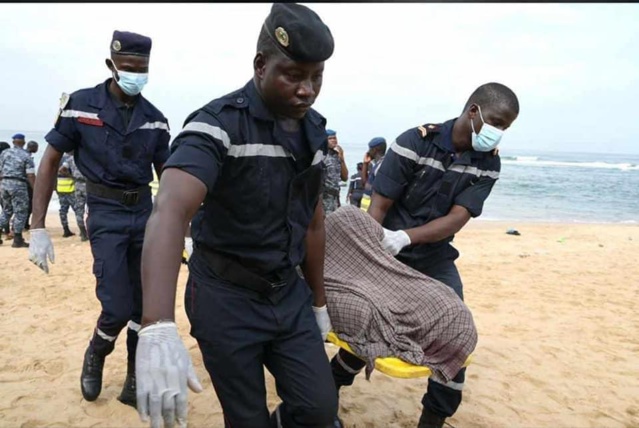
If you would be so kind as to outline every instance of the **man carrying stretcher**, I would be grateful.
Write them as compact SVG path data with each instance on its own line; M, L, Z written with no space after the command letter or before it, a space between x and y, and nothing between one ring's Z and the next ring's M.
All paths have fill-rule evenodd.
M383 227L380 237L382 247L404 264L448 286L463 300L463 286L454 261L460 254L451 244L454 236L471 218L480 215L484 204L499 176L501 164L496 149L505 130L509 128L519 114L519 103L514 91L499 83L488 83L479 87L472 93L459 117L440 124L427 124L410 129L399 136L391 145L377 173L368 214ZM453 415L461 403L465 372L463 368L449 380L446 371L429 379L428 390L422 399L423 409L418 428L438 428L443 426L445 418ZM331 362L332 369L337 388L352 384L355 376L367 363L341 349ZM338 329L346 326L338 318L342 316L365 315L359 307L353 306L351 312L341 313L349 307L332 307L328 281L329 275L325 274L327 281L328 306L333 325L338 334L343 335ZM408 332L417 327L417 323L398 327L391 324L396 335L398 329ZM398 292L410 303L414 296L402 287ZM410 312L400 305L395 310L403 311L410 321L415 321ZM328 242L330 235L327 222L327 259L330 253ZM366 348L365 359L369 360L373 352ZM393 355L413 362L406 354ZM432 349L424 348L424 359ZM436 306L432 308L439 314L441 309ZM388 342L384 334L379 340ZM362 265L358 263L359 272L363 272ZM386 298L394 295L387 290ZM376 339L375 334L366 340ZM444 347L446 342L436 345Z

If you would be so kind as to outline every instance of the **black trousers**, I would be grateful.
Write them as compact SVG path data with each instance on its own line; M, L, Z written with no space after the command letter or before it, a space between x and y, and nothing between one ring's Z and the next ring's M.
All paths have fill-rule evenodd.
M462 368L454 378L446 384L441 384L429 378L427 391L421 400L424 408L435 414L445 417L450 417L455 413L462 401L462 389L464 382L466 369ZM352 385L355 377L365 366L365 362L344 350L340 349L331 362L331 370L338 390L343 386ZM463 301L463 285L458 271L453 260L446 260L428 267L418 266L410 266L430 277L436 279L452 288Z
M93 257L93 270L96 280L96 295L101 304L101 310L91 342L93 349L100 355L105 356L110 354L114 349L117 337L127 325L127 352L128 370L133 373L138 339L137 333L140 327L142 311L141 258L146 224L152 209L150 199L138 205L128 208L104 199L89 195L91 207L87 221L87 225Z
M277 393L283 401L279 408L282 426L286 428L307 427L325 427L332 423L337 413L337 396L323 342L312 309L312 293L304 280L298 278L268 298L251 291L215 278L203 278L190 268L199 262L196 250L189 263L190 272L185 293L185 308L191 324L191 334L198 342L206 369L209 373L224 413L226 428L265 428L273 426L266 403L264 367L275 377Z

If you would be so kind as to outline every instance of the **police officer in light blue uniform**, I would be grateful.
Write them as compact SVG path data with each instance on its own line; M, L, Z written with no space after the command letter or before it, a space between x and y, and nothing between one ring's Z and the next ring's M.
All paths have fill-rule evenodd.
M0 175L2 179L0 186L0 197L2 201L3 210L0 216L0 230L7 228L13 215L13 222L14 240L12 244L12 248L19 248L28 247L28 242L24 241L22 233L28 220L28 214L29 196L28 189L34 185L34 165L33 160L29 154L24 148L24 134L14 134L13 139L13 147L0 153Z
M442 124L428 124L409 129L394 141L376 174L371 205L367 212L384 227L383 247L405 264L449 286L463 301L463 285L455 263L459 253L451 244L455 234L473 217L480 216L484 204L499 176L500 160L495 150L504 132L519 115L519 103L512 89L498 83L488 83L477 88L469 98L461 115ZM446 418L453 415L461 403L466 369L462 369L451 381L444 384L429 379L427 392L422 398L423 410L417 428L442 428ZM341 349L331 363L338 388L352 384L355 375L366 363Z
M195 250L187 263L190 273L185 294L185 309L223 410L226 428L331 427L336 415L336 392L323 342L331 327L326 306L323 279L324 247L324 213L321 199L327 149L326 120L311 107L320 91L325 61L333 54L334 43L329 29L314 12L302 5L275 3L262 27L253 64L253 77L243 88L215 100L190 115L171 147L172 153L166 164L144 245L144 292L143 321L137 355L138 409L144 420L150 416L153 427L165 416L185 423L187 408L187 382L195 392L201 389L174 322L174 302L184 233L190 219ZM282 404L270 416L266 403L264 366L273 374ZM296 271L300 266L304 279Z
M111 56L105 62L113 77L93 88L83 89L62 97L59 114L54 127L44 138L49 142L39 168L34 195L33 228L31 232L30 260L48 273L47 259L54 261L53 245L45 228L44 219L55 181L55 175L63 153L73 151L75 164L86 178L88 215L87 224L93 258L93 272L97 280L96 294L103 308L85 354L81 378L81 389L84 398L90 402L98 398L102 385L102 374L105 358L113 351L118 334L128 323L127 338L128 361L126 381L118 400L135 408L135 354L141 317L141 257L145 226L152 209L150 183L153 179L152 167L159 173L169 154L168 142L170 138L168 122L162 113L140 94L148 79L151 39L135 33L114 31L111 43Z

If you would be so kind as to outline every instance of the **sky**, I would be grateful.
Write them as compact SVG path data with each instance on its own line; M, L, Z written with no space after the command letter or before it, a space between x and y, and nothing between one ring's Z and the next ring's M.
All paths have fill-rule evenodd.
M379 135L391 140L407 129L426 123L441 122L458 116L472 91L481 84L493 81L503 83L515 91L520 101L520 115L502 139L501 148L572 152L639 153L639 113L634 109L639 91L639 4L537 4L393 3L351 4L307 3L330 28L335 40L335 54L326 62L323 87L314 107L329 120L327 126L337 131L340 141L360 145ZM168 117L172 134L175 138L188 114L216 98L243 86L253 76L252 64L259 30L270 9L270 3L230 4L123 4L1 4L0 16L7 17L0 27L0 129L43 131L50 129L57 113L61 93L95 86L111 76L103 60L108 57L113 30L131 31L147 35L153 39L149 80L143 94Z

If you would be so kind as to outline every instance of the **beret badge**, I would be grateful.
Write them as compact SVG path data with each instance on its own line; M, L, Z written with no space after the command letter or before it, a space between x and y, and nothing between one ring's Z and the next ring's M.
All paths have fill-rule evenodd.
M119 40L114 40L112 44L112 49L117 52L121 50L121 44Z
M288 33L281 27L279 27L275 29L275 35L276 39L282 46L287 47L289 46L289 38Z

